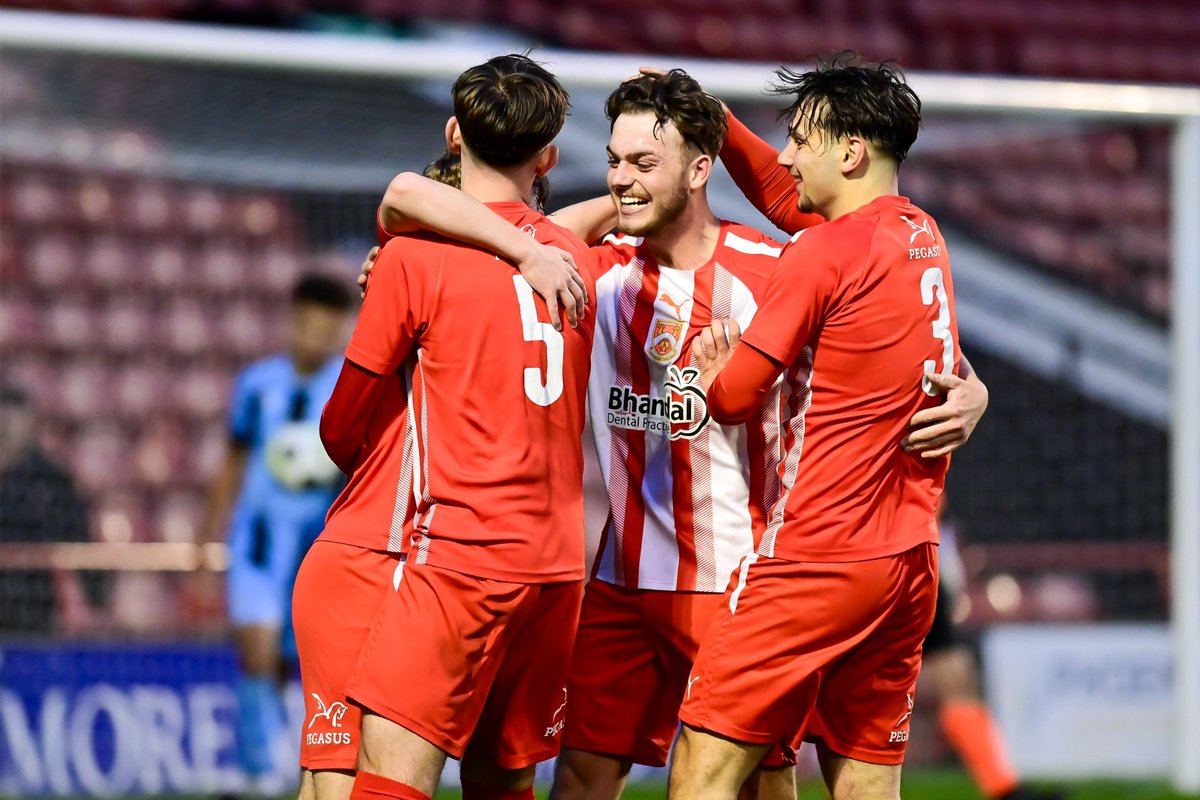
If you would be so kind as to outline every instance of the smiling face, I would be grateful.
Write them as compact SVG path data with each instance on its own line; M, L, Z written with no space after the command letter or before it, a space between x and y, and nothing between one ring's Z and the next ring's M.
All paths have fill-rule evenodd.
M809 124L802 113L797 113L791 124L786 145L779 155L778 163L786 168L796 182L797 205L801 212L828 215L828 210L841 187L844 178L840 166L847 152L842 141L828 141L820 129Z
M607 184L618 210L618 225L623 233L638 236L652 236L680 218L687 206L689 194L689 169L694 158L691 149L686 145L675 126L669 122L659 126L653 113L622 113L614 122L608 148L609 164Z

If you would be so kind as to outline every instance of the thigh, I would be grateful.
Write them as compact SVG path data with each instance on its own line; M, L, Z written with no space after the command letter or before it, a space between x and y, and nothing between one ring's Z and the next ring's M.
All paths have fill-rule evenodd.
M831 669L822 684L810 733L812 738L821 740L836 754L857 761L879 765L898 765L902 763L907 744L917 681L921 665L922 644L934 615L937 587L936 546L923 545L892 559L895 566L892 576L895 589L891 602L867 637L850 651Z
M900 798L901 765L885 765L863 762L834 753L824 742L817 742L817 750L822 776L831 797L835 799L866 797L879 798Z
M345 688L353 674L360 653L375 616L388 591L399 560L397 556L343 544L319 541L310 549L298 573L293 598L293 619L305 706L305 719L301 742L301 766L311 770L354 770L360 739L361 709L345 702Z
M658 660L657 645L643 613L641 592L594 579L586 588L568 682L570 703L563 743L563 747L653 766L664 766L677 721L677 705L664 698L665 682Z
M513 636L529 607L529 600L536 586L477 578L437 567L408 563L403 567L394 591L386 592L347 689L347 695L359 705L417 735L456 758L460 759L483 711L484 705Z

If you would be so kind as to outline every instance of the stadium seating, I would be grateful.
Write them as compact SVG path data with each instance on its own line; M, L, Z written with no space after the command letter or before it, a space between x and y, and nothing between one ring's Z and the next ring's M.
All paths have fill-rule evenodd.
M93 535L107 541L191 541L198 531L205 490L224 449L224 415L234 373L251 360L278 349L285 326L288 289L306 261L286 205L265 194L6 159L0 165L0 226L3 230L3 292L0 296L0 348L5 354L5 371L36 393L51 449L73 471L90 500ZM142 581L136 591L173 606L173 588L160 581ZM152 627L153 620L136 617L139 625ZM131 612L138 604L114 604Z

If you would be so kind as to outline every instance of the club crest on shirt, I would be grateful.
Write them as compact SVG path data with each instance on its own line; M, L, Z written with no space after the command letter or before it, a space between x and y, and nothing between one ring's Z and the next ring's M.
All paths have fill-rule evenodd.
M662 317L655 317L651 331L650 341L646 351L649 357L659 363L670 364L678 358L687 323L681 320Z

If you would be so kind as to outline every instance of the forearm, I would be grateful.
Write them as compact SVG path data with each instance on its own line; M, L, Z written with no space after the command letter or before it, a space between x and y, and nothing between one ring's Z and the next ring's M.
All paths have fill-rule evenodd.
M555 223L573 232L585 242L590 243L598 241L617 225L617 212L611 197L606 196L581 202L559 210L550 216Z
M416 173L401 173L391 181L380 205L378 219L380 226L389 234L403 233L419 228L432 230L454 239L479 246L515 262L528 258L536 242L529 236L462 191L426 178Z
M778 163L778 151L729 113L729 129L720 157L739 189L754 206L776 226L791 234L824 221L819 215L801 213L796 204L797 198L795 181L786 168Z
M753 347L742 343L734 352L728 364L707 392L708 411L712 418L722 424L736 424L744 422L757 415L766 396L783 367Z
M232 505L244 474L247 447L235 441L231 441L224 459L209 488L201 532L202 543L221 541L225 538L224 532Z
M346 359L334 389L322 413L320 424L320 436L327 453L332 461L346 474L352 473L358 462L361 449L366 437L369 418L384 385L382 377Z

